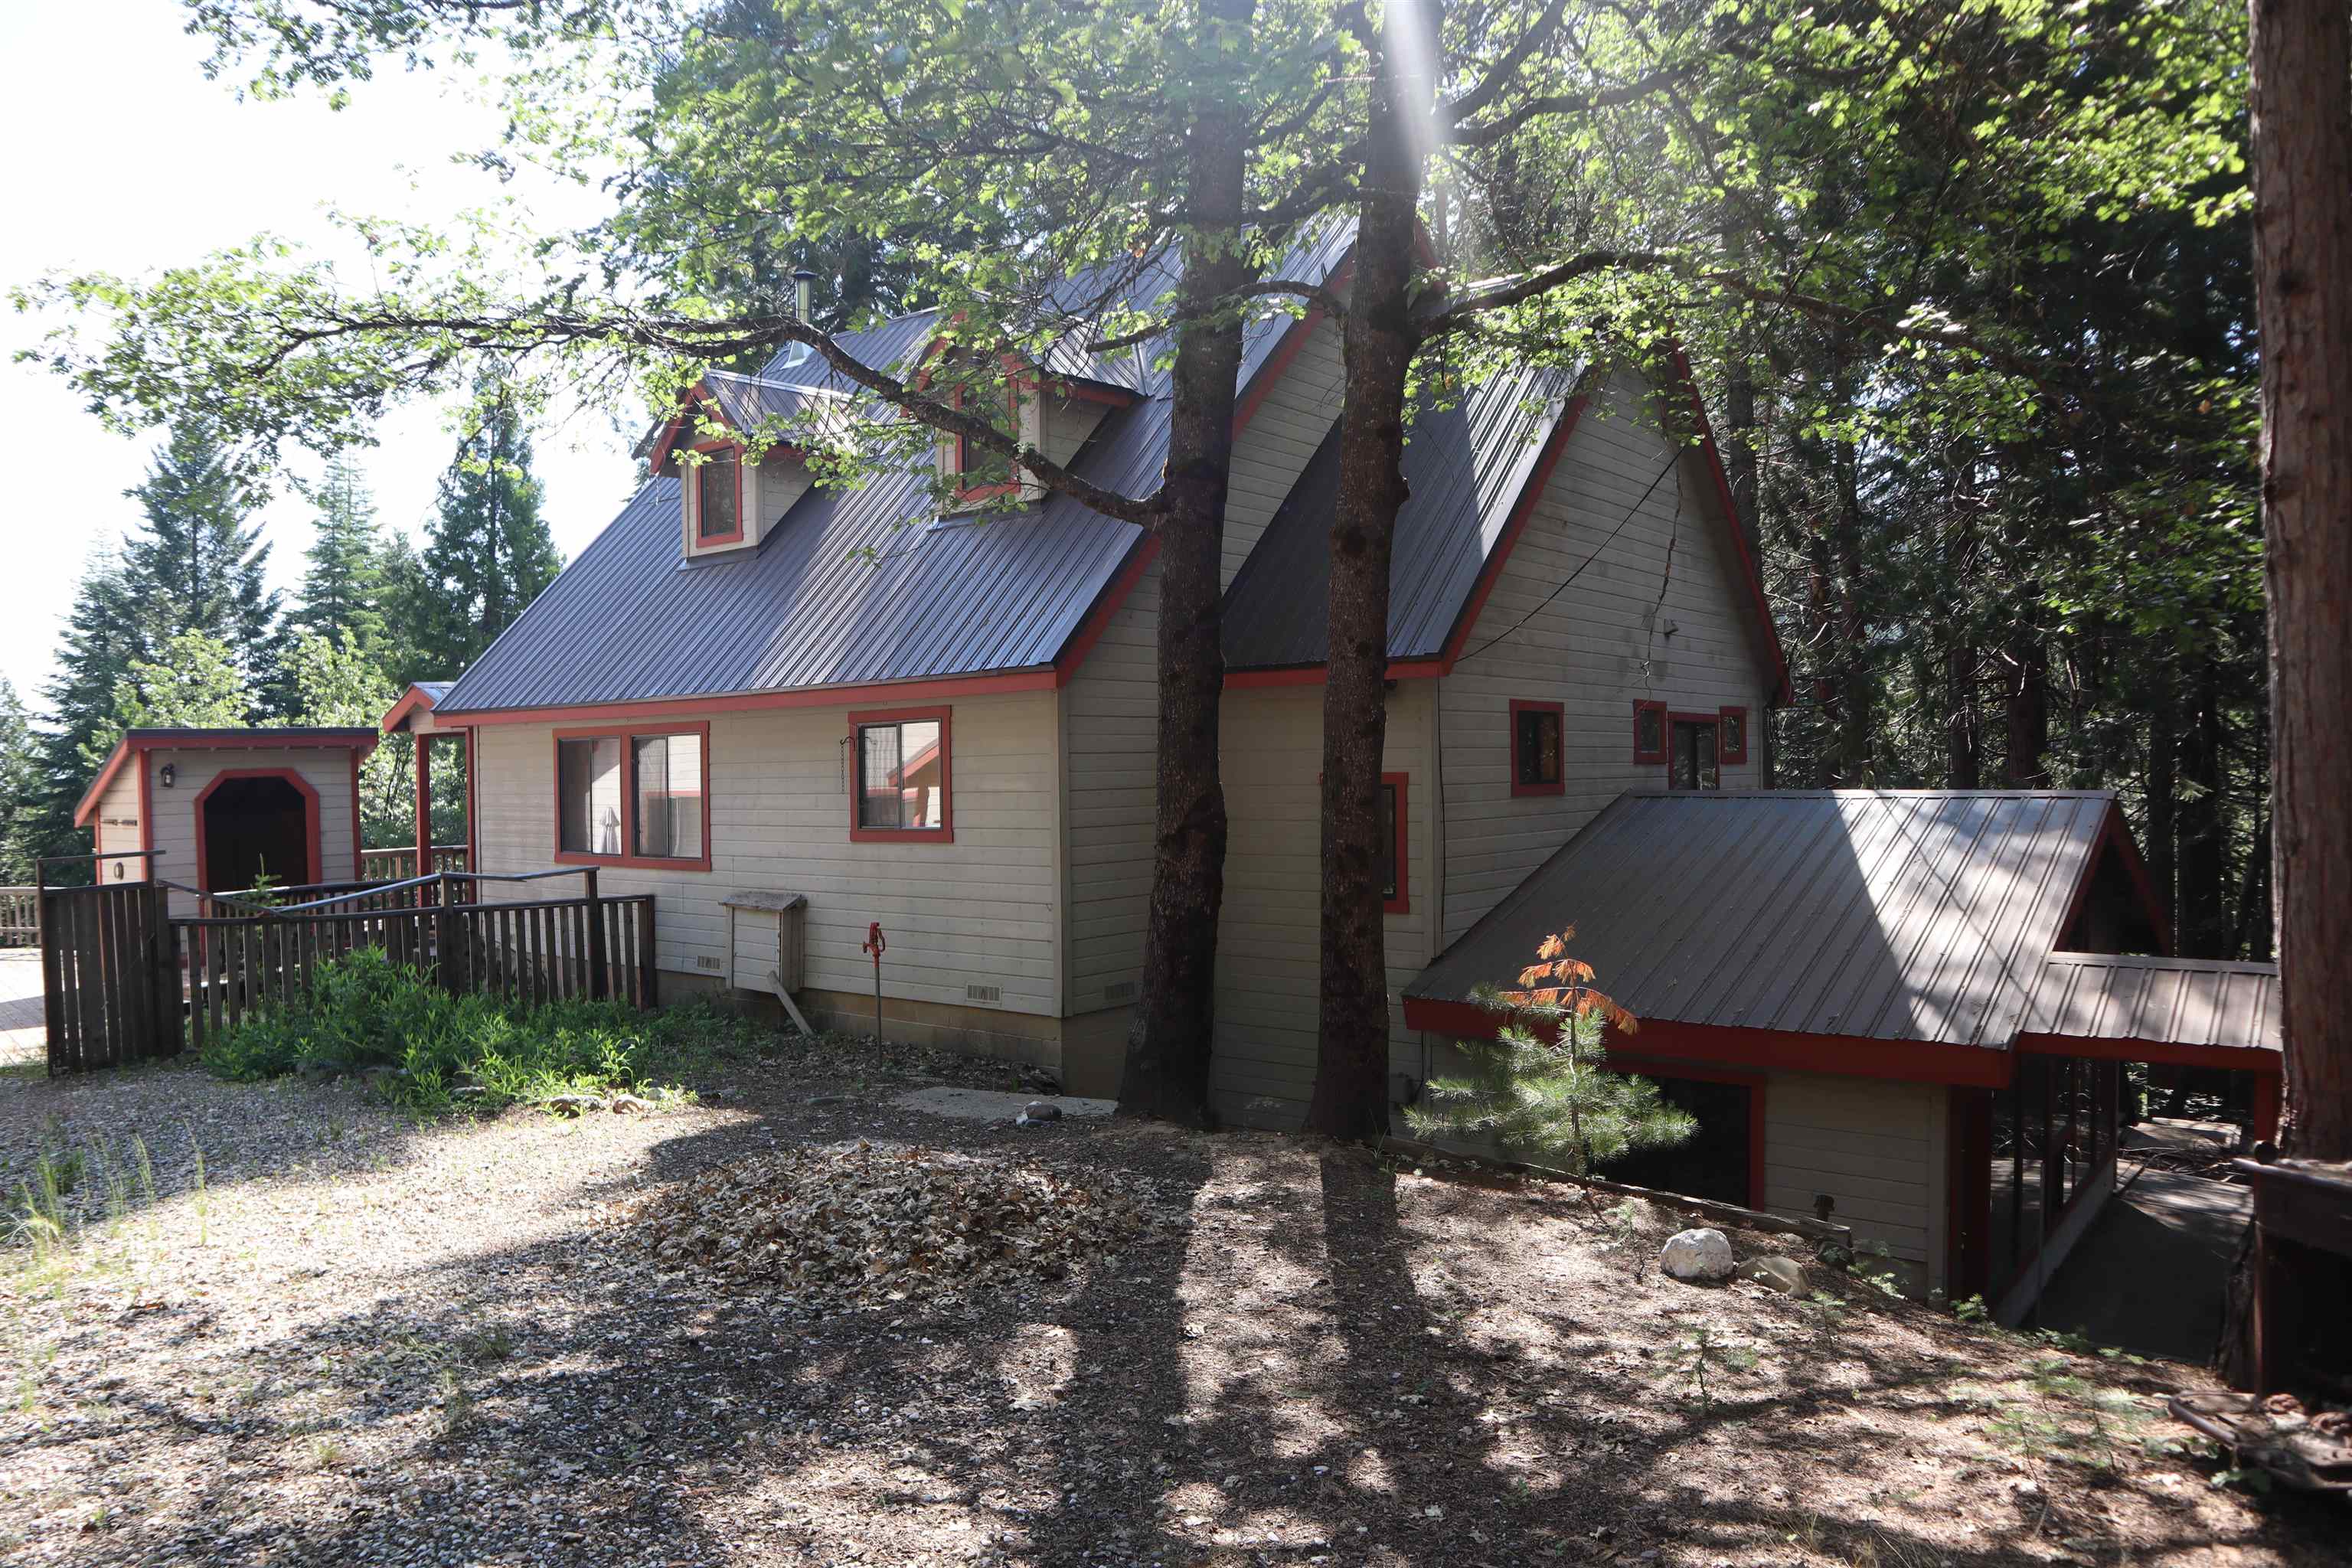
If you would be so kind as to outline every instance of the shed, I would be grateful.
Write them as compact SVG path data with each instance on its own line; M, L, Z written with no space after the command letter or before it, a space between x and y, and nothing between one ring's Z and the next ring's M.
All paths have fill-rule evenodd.
M142 728L127 731L110 753L76 808L75 826L94 829L99 855L153 850L151 858L102 861L108 879L133 879L145 875L213 893L249 889L265 873L282 888L360 880L359 769L380 738L373 726L289 728ZM174 892L172 912L182 917L197 913L193 897Z

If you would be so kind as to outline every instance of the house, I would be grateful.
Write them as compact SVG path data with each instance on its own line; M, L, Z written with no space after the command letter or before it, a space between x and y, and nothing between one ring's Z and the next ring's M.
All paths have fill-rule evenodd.
M266 872L280 887L356 881L360 877L359 767L380 741L376 728L360 727L293 728L136 728L126 731L109 753L76 808L74 826L93 830L101 860L102 875L110 880L136 880L146 875L207 892L251 889ZM182 919L198 914L195 897L175 889L170 900L172 914Z
M1114 1089L1140 959L1151 864L1155 541L1054 493L1011 515L937 511L930 470L919 463L846 489L818 487L788 445L745 462L742 446L677 419L647 443L654 473L610 526L446 693L412 693L394 725L465 732L474 753L473 853L485 872L598 864L606 889L657 894L663 968L717 987L735 981L726 901L739 890L806 897L805 1012L857 1025L871 1010L870 925L886 933L882 984L892 1029L1040 1063L1077 1092ZM1712 784L1759 782L1750 720L1782 691L1786 674L1748 550L1732 523L1713 448L1670 441L1660 411L1693 409L1690 389L1600 366L1574 378L1501 377L1417 423L1407 458L1415 493L1398 531L1388 769L1396 827L1389 929L1392 975L1401 987L1608 799L1680 767ZM1256 321L1245 342L1228 528L1226 780L1233 829L1219 997L1219 1107L1234 1120L1295 1122L1309 1091L1313 1056L1322 538L1335 478L1340 362L1338 323L1311 315ZM1056 361L1024 384L1017 416L1050 456L1128 495L1155 489L1166 450L1169 376L1148 347ZM716 425L730 429L847 395L821 361L783 354L757 377L710 374L698 393ZM910 372L938 334L919 313L847 340L868 363ZM1342 280L1349 250L1344 232L1301 247L1291 275ZM1174 280L1166 262L1134 284L1147 300ZM1419 1060L1419 1040L1397 1020L1399 1060Z
M818 1022L867 1028L877 972L887 1032L1039 1064L1078 1094L1115 1093L1140 963L1152 864L1157 566L1147 532L1038 489L1001 513L939 506L937 480L967 471L956 441L845 489L815 485L801 451L742 439L776 415L827 418L855 396L820 361L786 353L752 377L712 373L644 446L651 475L605 531L452 686L411 690L386 728L460 737L470 756L472 863L494 874L593 864L606 890L656 895L665 988L756 991L791 972L796 1005ZM1401 1095L1425 1080L1450 1040L1492 1026L1458 1007L1469 980L1514 974L1553 915L1545 870L1639 799L1765 800L1756 720L1789 694L1787 665L1689 375L1595 363L1573 374L1500 375L1415 418L1392 569L1385 792L1394 826L1385 880L1393 1065ZM1232 826L1216 985L1213 1099L1227 1121L1295 1127L1310 1095L1316 1047L1324 542L1338 475L1339 326L1313 313L1255 321L1245 336L1225 538L1223 778ZM1705 1118L1753 1134L1706 1145L1745 1202L1808 1210L1820 1190L1860 1218L1889 1178L1919 1188L1887 1202L1885 1226L1922 1288L1953 1281L1927 1169L1962 1145L1926 1124L1885 1154L1897 1176L1798 1156L1801 1141L1869 1147L1893 1105L1865 1052L1709 1067L1717 1042L1693 1038L1677 1093L1741 1090ZM1154 489L1167 450L1170 378L1148 345L1113 354L1055 353L1015 376L1007 416L1054 459L1123 495ZM845 340L866 363L917 374L940 338L933 317L918 312ZM2129 900L2103 892L2090 913L2040 927L2017 961L2036 975L2061 934L2098 946ZM1282 270L1345 291L1349 242L1343 231L1306 242ZM2076 885L2108 889L2120 871L2063 835ZM1673 892L1680 920L1705 923L1713 896L1703 870ZM1962 1055L1981 1090L2000 1076L1990 1033ZM1132 284L1133 300L1157 300L1175 277L1162 259ZM1902 1114L1949 1118L1951 1102L1926 1090L1901 1100ZM1604 942L1632 912L1612 905L1586 918L1587 936ZM1675 994L1672 974L1632 987L1634 1008ZM779 961L780 910L800 921L801 952ZM1609 861L1627 889L1640 868Z

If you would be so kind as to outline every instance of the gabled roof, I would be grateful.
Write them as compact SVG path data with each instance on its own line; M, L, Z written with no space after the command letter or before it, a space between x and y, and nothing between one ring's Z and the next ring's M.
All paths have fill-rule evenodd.
M363 756L372 752L381 737L373 726L347 727L142 727L128 729L113 747L77 805L73 823L78 827L88 826L101 796L131 758L155 750L282 749L353 749Z
M2022 1033L2077 1041L2099 1040L2276 1053L2282 1050L2280 977L2276 963L2060 952L2047 959Z
M1640 792L1620 795L1406 987L1406 1022L1415 1027L1446 1028L1480 983L1512 985L1546 934L1574 926L1570 950L1643 1025L1628 1044L1638 1053L1653 1023L1735 1032L2007 1050L2025 1024L2050 957L2070 932L2105 855L2130 853L2113 795L2104 792L2020 791Z
M419 681L412 683L386 713L380 725L383 734L392 734L410 724L416 714L431 714L455 684L449 681Z
M656 477L459 679L439 706L442 713L473 715L854 688L953 677L1049 671L1139 552L1144 531L1055 493L1024 512L940 519L934 512L929 468L914 465L849 489L813 488L750 550L688 561L678 551L678 481ZM1084 362L1092 379L1133 378L1139 400L1107 414L1070 467L1120 494L1140 497L1158 488L1166 456L1171 374L1150 346ZM936 317L922 311L839 340L864 363L904 375L935 338ZM762 398L771 385L856 392L819 359L780 355L759 377ZM1349 254L1349 232L1341 227L1304 243L1283 264L1285 275L1322 279ZM1267 371L1277 345L1299 323L1278 315L1255 321L1245 332L1241 386ZM1138 270L1128 297L1147 305L1173 285L1177 265L1166 259Z
M1413 418L1402 464L1410 497L1398 520L1392 546L1388 654L1391 662L1439 658L1487 562L1552 453L1578 374L1529 374L1496 377L1467 390L1457 406L1420 411ZM1336 421L1228 588L1223 628L1227 666L1237 670L1318 666L1328 660L1328 531L1339 481L1339 431Z

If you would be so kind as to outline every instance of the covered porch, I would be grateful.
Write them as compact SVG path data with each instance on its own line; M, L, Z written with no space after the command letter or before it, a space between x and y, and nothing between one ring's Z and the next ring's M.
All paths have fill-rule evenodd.
M444 726L437 721L435 709L454 685L451 681L414 682L381 721L384 736L407 735L415 741L413 770L413 838L409 844L362 850L362 877L370 881L396 881L442 871L465 872L478 868L474 847L474 747L471 729ZM440 778L457 780L457 830L453 835L446 809L436 832L436 750L439 754Z

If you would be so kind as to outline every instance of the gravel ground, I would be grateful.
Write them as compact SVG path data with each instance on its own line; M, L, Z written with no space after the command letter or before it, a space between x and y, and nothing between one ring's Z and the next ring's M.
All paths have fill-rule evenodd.
M2210 1487L2211 1462L2140 1448L2175 1430L2143 1402L2202 1373L2086 1356L1962 1326L1815 1268L1816 1299L1662 1280L1649 1262L1676 1215L1594 1204L1578 1191L1416 1173L1305 1141L1078 1121L1031 1127L953 1121L887 1105L910 1081L1009 1085L1000 1067L832 1049L729 1066L701 1085L701 1103L658 1113L407 1124L344 1082L228 1086L180 1064L65 1084L0 1076L0 1175L13 1194L44 1145L83 1152L73 1194L87 1219L64 1249L0 1259L13 1397L0 1421L0 1551L21 1562L225 1563L1461 1564L1474 1568L1542 1562L1929 1568L2002 1563L2343 1564L2347 1511ZM656 1258L661 1198L721 1162L858 1142L926 1146L1137 1196L1165 1222L1012 1283L820 1312L757 1280L728 1286ZM2105 1472L2057 1457L2061 1440L2113 1454ZM134 1132L150 1154L152 1197L129 1147ZM1784 1238L1738 1235L1743 1252L1774 1250Z

